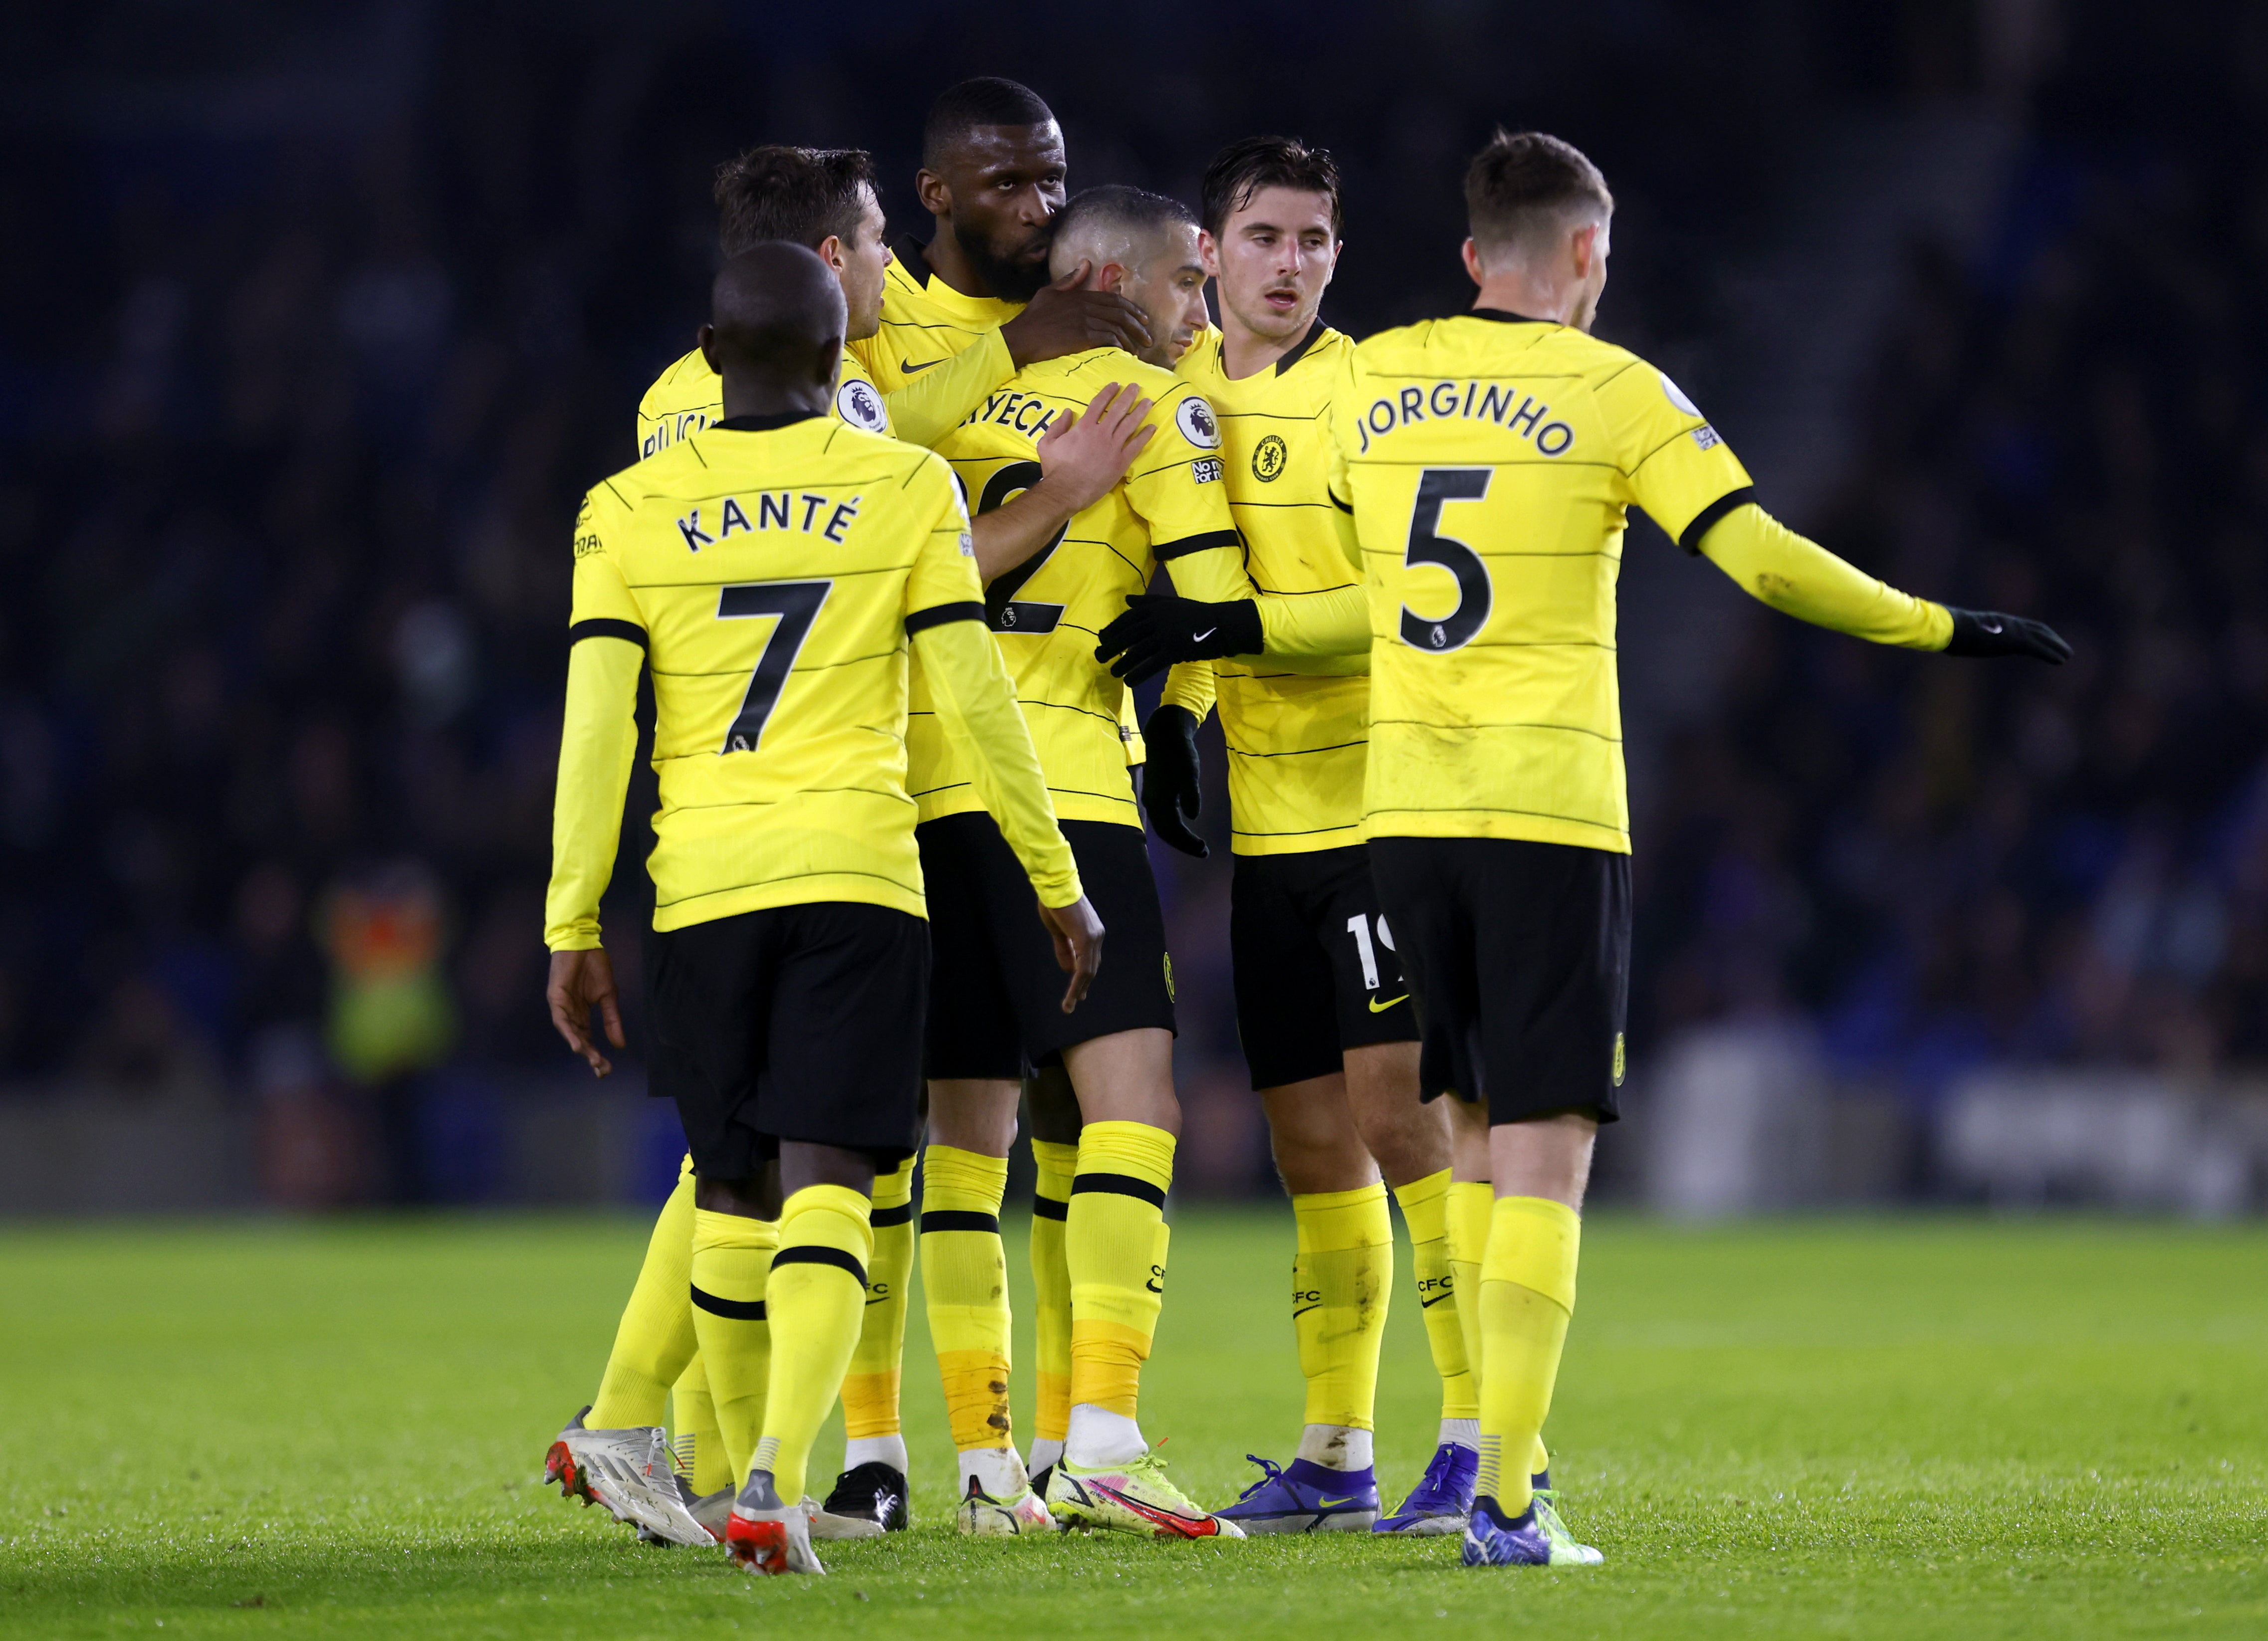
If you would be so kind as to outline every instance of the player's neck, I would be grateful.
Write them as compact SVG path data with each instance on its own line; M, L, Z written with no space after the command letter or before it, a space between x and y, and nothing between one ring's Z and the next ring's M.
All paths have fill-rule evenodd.
M1528 277L1525 272L1506 271L1490 275L1481 284L1473 307L1514 313L1528 319L1571 325L1581 300L1580 289L1562 288Z
M1307 322L1280 339L1264 335L1248 327L1224 303L1220 320L1223 372L1229 379L1241 379L1271 368L1307 341L1320 322L1319 315L1311 315Z
M946 219L934 217L935 230L923 254L931 272L959 294L974 298L987 298L995 294L968 259Z

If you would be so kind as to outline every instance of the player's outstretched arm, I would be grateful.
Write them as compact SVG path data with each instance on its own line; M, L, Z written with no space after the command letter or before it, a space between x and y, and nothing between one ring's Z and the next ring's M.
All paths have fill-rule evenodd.
M948 739L968 751L972 784L1038 894L1041 916L1057 944L1058 959L1071 976L1063 1005L1067 1012L1083 997L1100 964L1103 927L1084 894L1074 858L1060 831L1028 731L996 644L981 621L964 618L923 622L923 612L909 618L914 651Z
M1971 657L2024 656L2058 666L2072 654L2069 644L2043 623L1996 613L1955 610L1892 588L1782 525L1752 502L1738 504L1706 527L1697 548L1746 591L1772 608L1811 623L1884 644Z
M1159 593L1130 595L1126 610L1099 633L1095 656L1130 684L1138 684L1174 665L1247 655L1310 658L1364 653L1372 642L1366 594L1359 585L1295 597L1265 594L1219 601ZM1178 586L1184 571L1179 561L1170 568Z
M1103 497L1122 480L1156 430L1145 423L1152 404L1132 386L1111 383L1094 398L1084 417L1071 412L1056 419L1036 442L1043 475L1038 482L993 511L978 516L971 526L978 576L986 584L1027 561L1064 529L1072 517Z

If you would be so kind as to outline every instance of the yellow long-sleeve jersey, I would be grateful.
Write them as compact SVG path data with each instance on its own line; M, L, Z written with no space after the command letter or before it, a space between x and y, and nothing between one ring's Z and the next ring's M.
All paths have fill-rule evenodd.
M1096 636L1163 563L1183 595L1220 600L1252 597L1240 541L1222 486L1219 430L1209 407L1186 383L1115 348L1035 364L1020 372L939 444L977 514L1003 505L1041 477L1036 441L1065 410L1082 414L1106 384L1131 383L1152 401L1152 439L1114 490L1074 517L1053 542L993 581L985 593L987 621L1014 678L1057 812L1065 818L1139 824L1122 729L1130 716L1130 690L1094 657ZM909 740L913 787L924 820L975 807L964 761L926 720L917 695Z
M1945 608L1887 587L1772 522L1754 503L1748 475L1718 433L1669 378L1626 350L1565 326L1480 310L1385 332L1359 343L1334 408L1334 499L1352 512L1369 594L1372 636L1371 736L1365 802L1366 835L1515 837L1627 853L1631 846L1616 671L1615 591L1629 505L1637 504L1690 550L1705 553L1756 595L1808 620L1883 643L1942 650L1952 627Z
M1008 681L982 625L983 611L961 499L946 465L928 453L821 416L722 422L689 436L592 489L577 523L569 684L556 801L546 939L555 951L597 945L599 902L611 874L636 734L632 716L640 664L652 670L659 800L651 869L659 931L788 903L853 900L925 915L905 754L909 651L918 654L930 708L963 746L975 798L992 811L1046 904L1069 905L1081 892Z
M1318 321L1303 340L1269 368L1240 379L1226 375L1219 330L1202 333L1178 364L1175 373L1202 393L1219 420L1225 488L1247 551L1247 569L1257 591L1311 602L1359 594L1359 575L1349 550L1352 524L1329 499L1331 400L1346 376L1354 342ZM1360 842L1370 688L1367 646L1359 653L1311 659L1263 656L1176 666L1161 699L1203 717L1217 694L1228 761L1233 850L1240 854L1295 853L1344 846Z

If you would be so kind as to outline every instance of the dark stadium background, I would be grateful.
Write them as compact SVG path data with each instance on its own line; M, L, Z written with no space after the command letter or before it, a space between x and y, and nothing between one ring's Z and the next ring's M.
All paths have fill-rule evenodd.
M636 399L698 322L711 260L708 173L738 147L769 139L872 147L906 228L920 116L937 89L977 71L1027 79L1064 121L1076 185L1124 180L1188 196L1218 143L1263 129L1329 143L1346 171L1350 243L1326 315L1356 335L1469 302L1456 261L1461 161L1498 121L1557 130L1601 162L1621 202L1602 332L1668 368L1755 467L1766 502L1867 569L1926 595L2045 616L2080 649L2060 673L1888 654L1773 620L1642 525L1629 544L1623 659L1640 819L1632 1122L1606 1145L1604 1190L1690 1214L1860 1200L2090 1201L2231 1213L2268 1196L2268 23L2258 7L2000 0L1242 6L1141 11L1086 6L144 4L7 9L0 40L0 1211L624 1198L655 1193L675 1162L669 1111L581 1078L543 1019L541 929L572 513L584 487L630 460ZM1227 1005L1225 850L1201 865L1160 851L1182 1000L1187 1184L1221 1195L1270 1188ZM636 796L608 926L618 964L635 975L644 798Z

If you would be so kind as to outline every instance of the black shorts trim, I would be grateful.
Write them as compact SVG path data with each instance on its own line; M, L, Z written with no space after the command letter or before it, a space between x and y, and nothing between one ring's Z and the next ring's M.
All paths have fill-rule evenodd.
M1239 1036L1256 1090L1277 1088L1339 1072L1348 1049L1418 1038L1418 1028L1392 928L1382 913L1366 848L1357 844L1310 851L1235 857L1231 895L1230 946Z
M1067 1219L1068 1200L1052 1198L1035 1194L1032 1211L1035 1218L1061 1221Z
M1623 854L1525 839L1380 837L1370 840L1373 876L1397 938L1421 1025L1421 1093L1485 1100L1493 1125L1572 1113L1615 1122L1624 1061L1631 922L1630 857Z
M1061 821L1086 894L1108 932L1106 958L1086 998L1067 1016L1060 1006L1065 983L1028 879L988 813L972 813L939 818L917 827L928 903L933 958L924 1061L928 1078L1011 1080L1075 1044L1137 1028L1175 1029L1170 971L1162 912L1142 829L1130 825L1079 820Z
M909 1201L893 1207L874 1209L870 1215L870 1225L873 1229L887 1228L910 1223L914 1217L914 1208Z
M741 1321L766 1321L765 1301L733 1301L707 1292L694 1284L690 1289L690 1299L694 1307L728 1319Z
M919 1232L924 1235L935 1233L969 1232L998 1234L1000 1227L998 1216L973 1211L939 1211L924 1212L920 1217Z
M1138 1177L1112 1173L1094 1172L1075 1174L1071 1188L1072 1195L1096 1193L1125 1195L1140 1200L1161 1210L1165 1206L1167 1193L1160 1188Z
M799 1244L780 1248L775 1255L772 1262L775 1270L784 1265L814 1264L838 1268L854 1276L863 1288L867 1283L865 1266L852 1255L843 1250L821 1245Z
M917 1139L922 1024L926 1013L929 937L922 918L864 902L826 901L767 909L652 932L645 940L649 1092L675 1101L698 1178L745 1181L786 1140L862 1152L882 1170L912 1152Z

